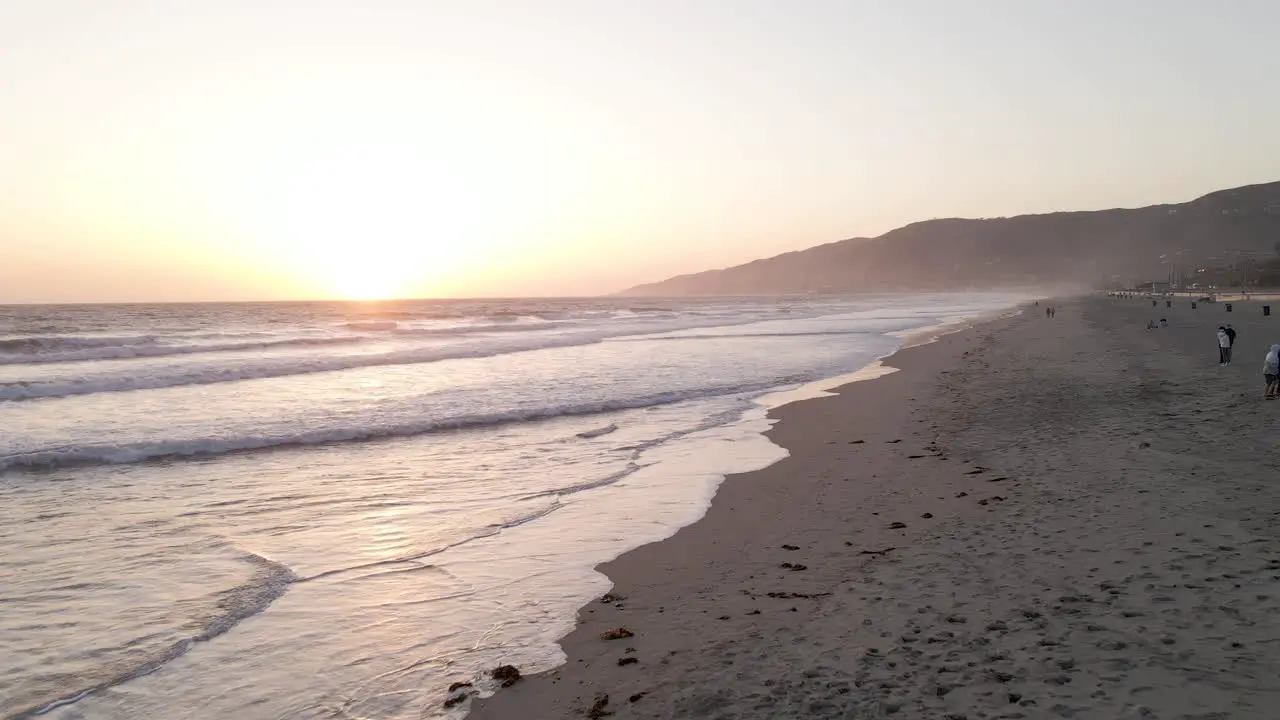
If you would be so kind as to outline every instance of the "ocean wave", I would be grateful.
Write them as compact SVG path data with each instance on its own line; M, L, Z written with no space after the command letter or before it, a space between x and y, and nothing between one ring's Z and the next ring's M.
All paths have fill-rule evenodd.
M0 382L0 401L18 401L55 398L101 393L146 390L290 376L368 367L430 363L444 360L489 357L511 353L602 342L601 337L570 336L546 339L536 344L517 342L441 347L421 347L374 354L256 359L232 366L178 366L144 374L125 372L84 377L43 380Z
M517 498L518 502L526 502L547 497L557 498L557 507L560 498L582 492L612 485L630 476L648 465L641 464L633 459L624 469L607 476L572 485L559 487ZM633 449L633 456L637 456L644 449L638 446Z
M225 633L246 619L260 613L285 592L298 578L289 568L254 553L246 553L243 559L254 568L251 578L240 585L220 593L214 599L213 607L199 623L200 630L192 636L166 646L144 658L121 667L104 667L102 674L97 677L90 675L85 685L69 690L58 697L44 700L39 704L17 712L15 720L36 717L77 702L95 693L152 673L187 653L197 644L209 641Z
M338 355L313 355L296 357L237 359L236 364L214 364L173 366L143 373L129 372L123 369L71 377L0 382L0 401L20 401L103 393L135 391L281 377L370 367L419 364L446 360L480 358L516 353L593 344L620 338L646 336L701 327L730 325L722 320L670 323L619 323L557 334L518 333L487 328L480 334L498 332L504 336L445 346L421 346L374 353ZM752 323L755 319L743 319L740 324ZM528 329L552 325L545 322Z
M119 444L97 444L43 449L0 455L0 471L42 470L84 465L127 464L156 460L215 456L231 453L414 436L438 432L545 420L558 417L581 416L664 405L702 398L757 392L805 381L805 376L779 378L765 383L737 384L702 388L695 391L672 391L633 397L503 412L467 415L374 425L363 422L346 426L332 427L297 433L156 441Z
M618 425L611 423L608 425L579 433L575 436L582 439L594 439L609 434L618 430Z
M640 462L643 452L684 437L732 422L742 417L741 407L733 410L719 412L706 418L701 422L634 445L616 448L614 450L630 452L630 459L626 467L622 470L604 477L542 491L515 498L519 503L553 496L558 502L566 496L614 484L649 466Z
M343 328L362 331L392 331L398 329L398 323L394 321L387 321L372 321L350 322L343 324Z
M374 318L384 320L413 320L424 319L443 320L467 317L466 313L434 311L390 310L373 310L359 313L358 317Z
M155 344L158 339L153 335L106 337L51 335L0 339L0 360L6 355L29 355L52 352L93 348L118 347L128 347Z
M411 337L416 336L440 336L463 335L493 333L508 333L537 332L574 325L567 321L555 321L549 320L536 323L525 324L498 322L491 322L440 328L417 328L409 327L396 329L392 331L394 335Z
M264 340L229 343L197 345L145 345L103 346L74 350L36 354L27 354L11 356L0 355L0 365L33 364L45 364L107 360L151 358L208 353L277 349L294 346L301 347L311 346L318 347L356 344L369 339L361 336L341 337L294 338L275 340ZM0 399L5 399L1 389Z
M52 349L31 352L8 354L0 350L0 365L45 364L155 358L208 353L281 349L291 347L319 347L351 345L388 338L374 335L349 335L328 337L301 337L200 344L164 344L165 339L152 337L150 343L101 344L89 343L84 345L47 343L39 347ZM346 329L386 333L397 338L466 336L493 333L515 333L555 329L572 324L564 321L543 321L526 325L500 322L432 328L401 327L392 322L347 323ZM198 336L173 336L173 340L259 337L279 337L264 333L239 335L217 333ZM14 342L13 347L29 347L24 339L22 344ZM0 400L8 399L0 389ZM10 341L0 340L0 347Z
M232 339L241 340L278 337L275 333L248 330L239 332L217 331L194 332L185 328L167 328L168 332L176 333L171 339L181 340Z
M558 327L555 321L537 321L532 323L484 322L452 328L400 328L384 336L361 336L368 340L395 338L412 334L469 337L472 342L413 346L375 352L282 357L235 358L233 363L193 363L150 369L144 374L124 368L97 369L90 365L82 374L42 379L0 381L0 402L69 397L92 394L149 390L291 376L371 367L420 364L446 360L492 357L500 355L593 344L606 341L680 339L689 336L667 335L702 328L750 325L761 321L757 316L744 316L737 318L683 316L677 320L651 318L612 321L591 325L580 325L573 321L562 321L571 328ZM533 331L558 328L560 332L541 333Z

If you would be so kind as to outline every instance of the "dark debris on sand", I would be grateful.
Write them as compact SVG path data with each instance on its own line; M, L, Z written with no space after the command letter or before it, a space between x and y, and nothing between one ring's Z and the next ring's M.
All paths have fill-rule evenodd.
M517 668L511 665L502 665L491 671L491 677L500 682L502 688L506 688L512 686L522 678L521 673Z
M885 555L897 549L893 547L888 547L880 550L865 550L859 551L858 555L865 555L880 556Z
M587 713L587 718L597 719L614 714L604 709L609 704L609 696L606 694L601 694L596 696L592 705Z
M467 700L473 693L473 684L468 681L460 681L452 683L449 687L447 696L443 704L445 708L451 708Z

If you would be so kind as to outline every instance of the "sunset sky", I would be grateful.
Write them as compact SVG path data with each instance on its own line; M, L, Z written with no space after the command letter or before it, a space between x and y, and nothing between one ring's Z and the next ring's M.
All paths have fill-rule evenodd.
M0 302L562 295L597 293L942 216L986 216L1184 201L1217 188L1280 180L1280 53L1275 49L1280 3L1269 0L1220 3L1147 0L645 0L3 0L0 4Z

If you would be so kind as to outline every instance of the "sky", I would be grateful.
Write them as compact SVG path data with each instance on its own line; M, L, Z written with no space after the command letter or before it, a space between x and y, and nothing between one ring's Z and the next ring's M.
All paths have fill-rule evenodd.
M0 0L0 303L584 295L736 263L853 236L874 236L915 220L953 216L980 217L1179 202L1225 187L1280 180L1280 54L1273 49L1280 7L1274 0L969 0L175 0Z

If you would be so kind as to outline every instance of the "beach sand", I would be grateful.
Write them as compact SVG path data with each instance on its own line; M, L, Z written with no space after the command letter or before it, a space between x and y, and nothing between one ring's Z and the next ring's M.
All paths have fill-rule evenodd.
M473 703L472 720L596 717L641 718L1277 718L1280 707L1280 401L1262 401L1261 362L1268 344L1280 341L1280 315L1263 319L1256 303L1167 308L1139 300L1091 299L1064 303L1051 321L1040 307L900 352L886 362L902 371L844 387L838 395L781 407L771 437L792 456L763 470L726 479L705 518L662 542L644 546L600 567L624 601L583 607L577 629L563 640L568 664ZM1228 320L1240 331L1234 366L1218 367L1214 331ZM605 641L602 632L625 627L635 636ZM1145 331L1147 321L1163 317L1171 327Z

